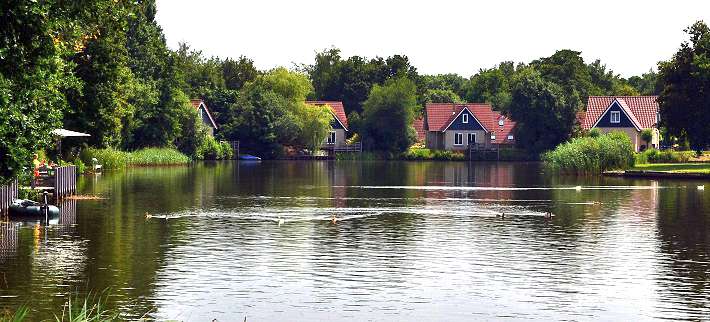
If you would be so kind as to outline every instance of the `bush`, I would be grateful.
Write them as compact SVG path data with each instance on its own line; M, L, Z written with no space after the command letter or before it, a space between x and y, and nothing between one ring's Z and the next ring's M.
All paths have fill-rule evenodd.
M602 135L601 131L597 128L594 128L590 130L588 134L589 137L596 138Z
M443 150L432 150L424 148L410 148L409 150L402 154L400 158L406 160L427 160L450 161L454 161L465 160L465 156L463 153L459 152Z
M577 138L560 145L555 149L543 154L542 158L548 168L554 171L571 174L597 174L607 170L624 169L633 166L634 162L634 148L629 137L624 132L613 132L595 137L589 137Z
M231 145L227 142L225 141L221 141L220 144L222 152L222 159L229 160L229 159L233 159L234 155L234 152Z
M683 163L688 162L690 158L694 155L694 151L676 151L668 150L660 151L652 148L644 151L635 155L636 164L657 163Z

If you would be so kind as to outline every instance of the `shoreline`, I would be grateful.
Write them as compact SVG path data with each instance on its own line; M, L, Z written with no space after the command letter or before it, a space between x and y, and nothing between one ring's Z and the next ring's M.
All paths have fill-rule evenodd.
M710 173L703 173L681 172L658 171L648 170L626 170L624 171L606 171L602 173L603 176L616 177L639 178L648 178L671 179L689 179L710 180Z

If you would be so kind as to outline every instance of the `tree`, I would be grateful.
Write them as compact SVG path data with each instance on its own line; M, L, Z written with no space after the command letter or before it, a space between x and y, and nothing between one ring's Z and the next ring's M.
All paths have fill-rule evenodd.
M258 71L254 65L254 61L244 56L240 56L237 60L227 59L222 62L222 73L226 88L230 90L239 90L249 81L253 80L258 76Z
M366 148L378 151L392 153L401 153L405 151L415 142L416 134L412 126L414 112L417 108L416 86L413 81L406 78L399 78L388 81L384 86L374 85L368 98L364 103L364 107L362 125L363 129L362 138Z
M645 129L641 131L640 137L646 144L648 146L650 145L653 138L653 133L651 129Z
M687 138L692 149L699 152L710 145L710 95L710 29L703 21L698 21L684 31L690 36L690 41L683 42L680 48L670 61L659 63L659 77L663 85L661 93L658 99L660 110L661 125L666 127L670 135L683 139Z
M326 138L329 132L332 128L330 123L333 118L329 107L327 106L306 105L305 108L298 111L296 120L299 124L300 129L299 142L305 147L311 151L316 151Z
M471 77L465 88L465 97L467 102L489 103L497 110L502 110L508 103L510 99L510 83L512 78L515 73L516 69L513 62L503 62L492 69L482 69L475 75Z
M560 86L544 79L540 73L534 69L526 68L518 73L513 79L511 86L511 100L507 110L512 120L516 121L516 143L522 148L530 152L539 153L553 148L565 141L571 136L575 123L577 110L581 103L575 92L569 94Z
M424 103L463 103L463 100L455 93L451 90L445 89L428 89L424 96Z
M641 95L659 95L661 88L658 82L658 74L651 70L649 72L645 73L640 76L633 76L628 79L628 84L636 89L637 92Z

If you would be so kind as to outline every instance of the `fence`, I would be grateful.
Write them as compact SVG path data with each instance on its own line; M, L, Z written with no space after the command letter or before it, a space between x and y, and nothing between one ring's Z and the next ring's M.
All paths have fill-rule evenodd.
M76 191L76 166L63 166L55 169L54 188L53 192L55 200L57 200L72 194Z
M362 152L362 144L359 142L351 144L350 144L343 146L338 147L334 147L333 150L335 152Z
M18 182L16 178L14 181L6 185L0 185L0 212L4 212L8 210L10 205L14 199L17 199L18 195Z

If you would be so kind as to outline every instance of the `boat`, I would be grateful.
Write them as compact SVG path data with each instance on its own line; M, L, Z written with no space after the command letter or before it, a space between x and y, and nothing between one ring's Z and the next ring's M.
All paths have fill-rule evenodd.
M261 161L261 159L262 158L247 154L242 154L239 156L239 160L248 161Z
M45 211L44 206L40 203L34 201L21 199L15 199L9 207L10 213L12 215L26 217L33 217L37 218L45 216ZM47 215L50 217L54 217L59 216L59 208L53 205L47 205Z

